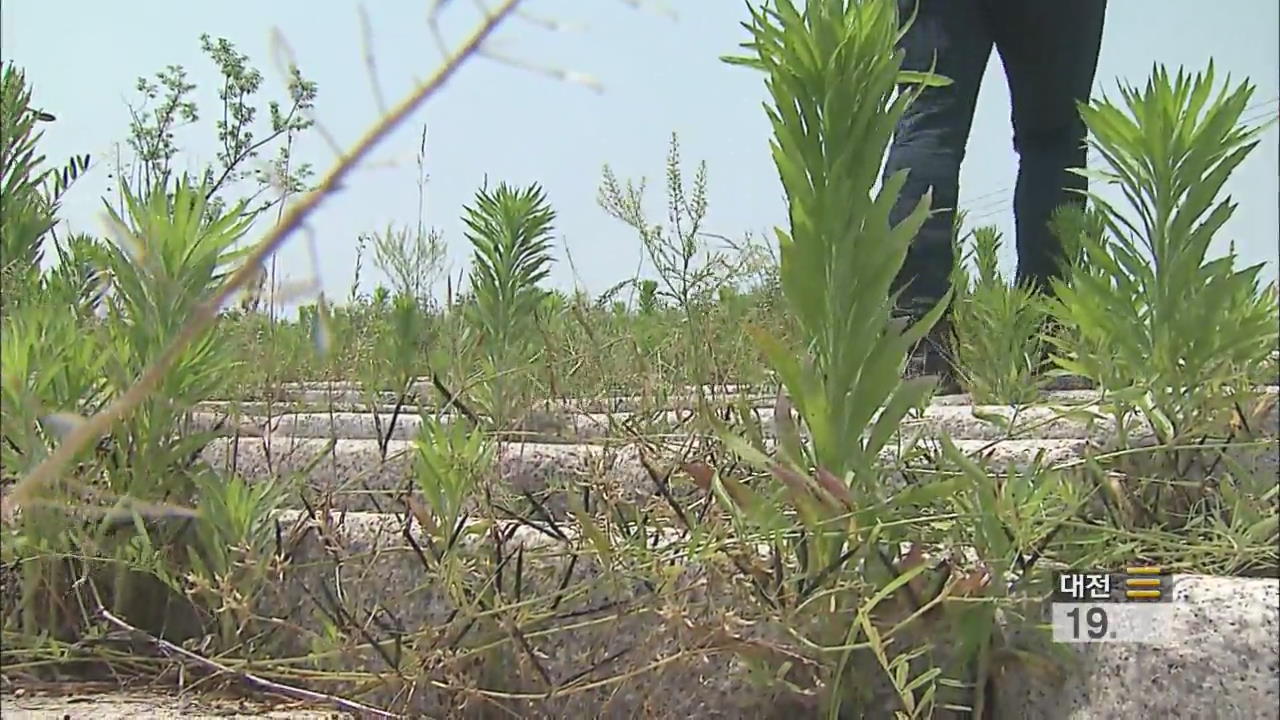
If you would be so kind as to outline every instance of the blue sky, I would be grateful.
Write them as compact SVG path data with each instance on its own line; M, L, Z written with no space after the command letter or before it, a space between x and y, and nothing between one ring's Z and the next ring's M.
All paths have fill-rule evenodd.
M550 283L598 292L634 274L641 249L634 232L596 206L596 192L605 162L622 178L648 177L652 220L664 220L663 171L669 136L678 132L687 169L707 161L710 193L708 230L728 236L761 235L785 219L780 188L768 154L762 77L717 60L744 39L745 6L737 0L667 0L674 16L619 0L527 0L527 13L571 26L554 32L517 17L498 31L492 49L532 63L586 73L603 84L603 93L478 57L375 153L374 166L363 170L312 219L322 283L330 295L344 296L351 281L358 233L417 221L416 150L421 126L428 126L427 223L443 231L455 275L469 254L459 214L484 179L522 184L540 182L556 210L557 261ZM279 28L305 74L319 83L316 117L339 143L351 143L378 114L361 46L358 2L293 0L181 3L140 0L114 4L84 0L9 0L0 15L0 55L21 65L34 85L35 102L58 117L45 127L44 153L55 162L77 153L93 153L96 167L68 194L63 214L73 229L102 232L101 203L117 144L123 148L136 79L172 64L183 64L198 87L202 121L179 131L183 167L193 170L214 159L215 66L200 52L200 33L230 39L267 76L262 99L283 98L283 82L272 61L271 33ZM1248 117L1276 117L1280 92L1280 4L1255 0L1224 0L1211 6L1192 0L1112 0L1095 89L1114 94L1117 80L1145 81L1153 62L1199 71L1213 58L1219 72L1258 86ZM1012 242L1011 190L1017 170L1008 119L1008 94L998 57L993 54L981 95L962 177L961 203L977 221L999 225ZM1218 241L1219 252L1233 239L1245 263L1267 262L1266 279L1276 278L1280 151L1274 127L1227 187L1241 207ZM380 84L389 101L399 97L435 67L441 56L428 31L425 2L367 3ZM457 40L479 17L472 3L450 2L441 23L447 39ZM279 255L282 274L297 280L311 275L310 253L297 237ZM327 145L314 134L298 142L298 157L322 170L334 159ZM365 261L365 290L380 279ZM571 251L576 275L564 258Z

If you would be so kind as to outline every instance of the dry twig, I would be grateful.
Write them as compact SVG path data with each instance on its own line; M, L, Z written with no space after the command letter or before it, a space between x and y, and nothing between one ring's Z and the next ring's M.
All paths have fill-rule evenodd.
M120 629L155 646L168 655L177 656L215 673L233 676L249 685L271 693L298 700L325 704L344 712L354 713L360 717L400 718L399 715L339 697L291 686L265 679L247 672L239 671L197 654L150 634L131 625L104 608L99 608L98 613L108 622Z

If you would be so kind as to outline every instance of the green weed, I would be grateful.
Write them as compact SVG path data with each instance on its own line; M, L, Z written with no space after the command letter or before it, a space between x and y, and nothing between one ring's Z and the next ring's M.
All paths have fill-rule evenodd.
M539 350L534 321L537 309L544 296L538 285L548 274L551 261L549 250L554 213L538 185L517 189L501 183L495 190L481 189L464 215L473 256L470 272L470 288L475 298L468 308L474 338L485 364L484 373L492 378L485 386L488 393L485 405L500 424L516 419L522 399L520 375L526 372Z
M1008 283L998 270L998 254L1001 243L998 231L990 226L974 229L972 254L977 275L971 278L965 271L958 273L957 294L951 317L956 338L955 355L962 382L977 404L1027 404L1038 398L1044 383L1042 372L1046 348L1041 336L1048 316L1047 310L1039 294L1028 288Z

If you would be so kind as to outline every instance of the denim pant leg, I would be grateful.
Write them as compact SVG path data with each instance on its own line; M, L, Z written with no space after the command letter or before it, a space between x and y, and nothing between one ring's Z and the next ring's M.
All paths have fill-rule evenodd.
M892 288L902 291L897 305L902 312L916 316L935 304L947 291L954 262L952 241L960 170L972 122L977 95L993 43L987 24L982 0L899 0L899 12L903 23L916 11L914 22L901 40L900 48L904 53L904 70L933 71L952 80L949 86L924 89L899 122L886 160L885 177L907 167L909 176L889 217L895 225L913 211L924 194L932 188L932 212L913 243Z
M1049 229L1052 214L1063 204L1083 205L1087 180L1070 169L1086 167L1086 130L1076 104L1088 101L1096 72L1106 4L1105 0L993 0L991 11L992 34L1010 86L1014 146L1019 155L1019 168L1014 198L1018 256L1018 280L1042 291L1048 289L1050 278L1060 276L1062 255L1061 241Z

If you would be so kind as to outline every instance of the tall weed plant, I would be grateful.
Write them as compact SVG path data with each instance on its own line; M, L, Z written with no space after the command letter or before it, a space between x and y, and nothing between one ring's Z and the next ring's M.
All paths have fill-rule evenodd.
M930 208L927 196L904 221L894 227L887 219L906 178L905 171L893 175L876 191L884 154L896 123L913 95L899 90L901 82L922 79L901 70L901 56L894 48L901 31L892 2L812 2L800 10L787 1L751 8L749 49L753 55L728 61L764 71L772 102L766 108L774 133L770 145L788 202L790 230L778 229L781 288L805 346L798 352L764 331L755 336L812 440L806 445L783 442L784 462L807 475L815 465L837 481L840 495L851 495L858 506L879 492L876 458L904 415L927 397L935 378L899 379L908 353L941 315L945 301L912 327L890 322L890 281ZM847 539L841 531L810 554L809 569L815 573L839 555Z
M914 555L899 556L911 524L911 503L895 501L878 458L909 411L927 401L937 378L900 379L908 354L944 312L949 295L914 326L890 319L895 297L889 287L930 208L927 195L900 224L888 220L907 176L902 171L880 181L883 158L896 124L920 85L947 82L937 76L903 71L897 44L903 31L894 2L822 0L799 7L785 0L750 8L748 56L728 61L764 71L771 102L765 106L774 133L770 145L788 203L790 228L778 231L781 288L803 346L791 348L766 331L754 335L785 391L774 408L779 457L772 459L732 435L724 435L730 447L780 480L781 491L757 491L724 476L711 478L712 489L742 528L753 525L776 539L789 524L786 564L795 568L798 608L821 609L817 642L833 648L827 717L843 717L842 710L871 718L889 710L874 701L876 678L856 672L855 647L866 651L891 689L893 711L908 717L929 717L938 702L940 668L921 663L930 650L898 632L924 609L896 614L891 600L909 584L920 590L927 567ZM806 441L792 414L792 406L809 435ZM980 638L990 624L972 628Z
M1040 372L1046 349L1042 334L1048 310L1039 294L1024 286L1009 283L999 272L998 261L1001 242L999 231L993 227L979 227L972 232L972 256L975 272L971 277L962 264L957 267L955 288L957 292L951 319L956 337L956 364L963 384L975 403L1024 404L1035 400L1044 382Z
M778 230L781 287L807 347L801 355L761 333L758 339L812 437L813 461L840 477L849 473L857 491L874 487L873 458L906 411L917 404L932 390L935 378L899 381L907 353L928 331L947 306L942 301L921 321L909 327L890 322L890 282L929 211L929 197L923 197L911 214L895 227L888 216L906 179L906 171L894 174L876 191L883 158L895 126L912 97L912 91L899 92L899 82L922 79L901 70L901 56L894 49L901 32L892 2L807 2L802 11L786 0L750 10L752 41L744 44L755 56L730 61L764 71L772 103L766 108L774 134L770 146L788 203L790 230Z
M731 296L749 274L760 250L749 239L742 243L726 242L727 248L713 248L705 225L709 206L706 162L699 163L690 184L682 167L678 135L671 134L666 161L667 216L665 225L648 220L643 204L646 181L619 181L609 166L604 167L597 202L606 212L637 231L644 254L659 279L636 279L630 282L638 291L638 308L642 317L652 318L660 306L672 310L638 329L642 353L669 356L669 363L691 378L697 393L702 396L705 384L723 382L734 357L749 349L736 343L726 348L716 326L725 323L740 323L743 314L733 303L716 301ZM678 322L678 336L669 331L673 322Z
M1255 149L1264 126L1246 127L1240 119L1255 90L1251 83L1218 86L1213 65L1194 75L1179 70L1175 76L1157 65L1144 88L1121 84L1118 102L1104 97L1080 108L1094 148L1107 167L1087 174L1118 191L1124 204L1114 204L1095 192L1090 195L1098 214L1097 222L1076 225L1095 230L1078 233L1078 259L1068 279L1054 282L1053 313L1061 324L1074 330L1056 339L1057 363L1067 371L1091 378L1110 391L1122 415L1137 412L1150 423L1162 443L1176 443L1205 433L1220 434L1231 411L1276 346L1278 308L1259 287L1260 265L1237 270L1233 253L1209 259L1210 247L1238 206L1232 199L1219 197L1230 175Z
M107 207L117 233L117 241L107 246L107 267L113 280L105 314L112 351L106 369L114 392L122 392L158 357L186 323L198 304L223 281L246 254L239 246L253 219L241 204L214 215L208 208L207 188L183 176L170 187L154 186L146 196L138 197L125 187L126 217ZM116 493L155 500L167 495L188 496L193 489L174 474L206 439L197 435L179 438L174 434L183 415L200 402L225 392L237 367L244 361L234 355L234 348L210 332L191 345L175 363L175 371L167 375L133 421L116 432L118 467L130 469L114 478Z
M470 308L471 328L490 377L486 384L489 410L499 422L512 421L517 410L520 382L539 350L535 322L537 310L544 300L544 292L538 285L549 273L551 236L555 214L538 184L519 189L504 183L491 191L484 187L478 191L474 203L465 209L464 220L473 252L470 274L470 288L474 298Z
M678 137L672 133L666 160L667 224L649 222L643 206L645 181L620 183L608 165L604 166L597 202L608 213L637 231L645 255L659 280L637 280L632 283L639 292L638 305L643 315L652 315L660 304L668 304L677 310L694 334L705 334L707 300L723 269L720 258L707 250L703 235L708 205L706 162L699 163L691 187L686 187L685 174L681 166ZM711 379L715 360L715 348L709 346L679 359L690 364L694 377ZM653 327L647 334L644 350L653 350L664 339L663 348L675 357L675 347L668 350L672 337Z

